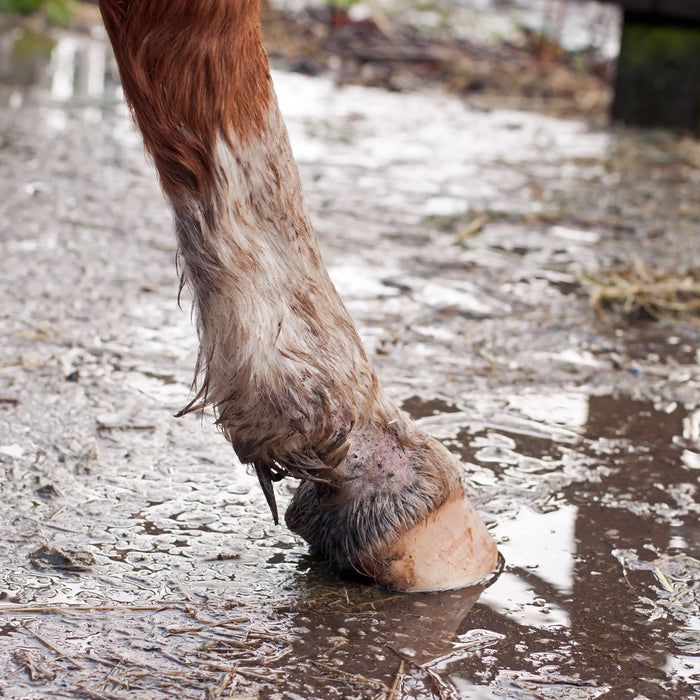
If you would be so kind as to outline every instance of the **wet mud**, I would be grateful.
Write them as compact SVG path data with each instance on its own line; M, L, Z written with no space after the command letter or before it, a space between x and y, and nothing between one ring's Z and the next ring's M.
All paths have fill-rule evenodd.
M673 272L698 266L700 145L675 135L596 128L539 114L478 107L437 90L397 94L281 72L274 76L327 265L393 398L462 459L469 493L495 537L506 564L489 587L437 594L399 595L340 578L309 557L301 540L273 524L255 478L236 462L208 415L172 417L188 400L197 347L186 296L178 308L174 242L170 219L125 108L102 33L59 32L22 57L21 80L13 70L20 29L0 34L3 71L0 117L0 693L5 698L550 698L695 698L700 680L700 538L698 492L700 461L700 331L696 324L624 317L616 307L592 310L583 274L637 262ZM294 484L280 484L277 496L284 506Z

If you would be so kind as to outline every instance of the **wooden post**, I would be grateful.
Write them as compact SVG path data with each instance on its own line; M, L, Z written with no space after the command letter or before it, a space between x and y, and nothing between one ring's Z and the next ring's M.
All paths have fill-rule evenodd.
M612 120L632 125L666 127L689 131L700 136L700 21L668 17L659 13L643 12L625 9L620 52L615 85L615 94L612 109Z

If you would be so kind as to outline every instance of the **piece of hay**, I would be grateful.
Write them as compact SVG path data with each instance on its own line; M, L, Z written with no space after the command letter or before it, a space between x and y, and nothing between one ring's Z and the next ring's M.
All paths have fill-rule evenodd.
M629 267L583 274L581 278L582 284L590 290L591 304L596 313L604 317L604 308L614 308L631 317L643 314L657 320L689 322L696 324L700 323L700 268L692 268L683 272L665 272L654 270L649 265L637 264Z

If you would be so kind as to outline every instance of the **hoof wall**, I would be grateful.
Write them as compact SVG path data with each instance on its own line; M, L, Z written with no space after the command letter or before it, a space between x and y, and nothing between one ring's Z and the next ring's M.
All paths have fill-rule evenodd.
M379 586L399 591L412 592L436 591L462 588L478 582L496 570L499 563L499 556L496 544L474 508L463 493L458 493L446 501L442 506L422 520L377 554L367 566L368 572Z

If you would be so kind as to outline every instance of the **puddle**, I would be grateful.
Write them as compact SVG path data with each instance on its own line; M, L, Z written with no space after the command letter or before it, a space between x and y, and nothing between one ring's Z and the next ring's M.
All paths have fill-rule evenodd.
M700 466L700 334L694 326L606 321L595 318L577 281L580 269L632 257L670 265L697 260L698 203L690 194L700 181L697 143L668 136L594 131L581 123L504 110L476 111L443 93L396 95L283 73L274 74L327 263L393 398L463 459L465 479L506 560L504 572L488 589L403 596L345 581L309 558L301 541L272 523L254 477L244 471L211 425L212 416L171 418L187 401L196 348L189 316L177 308L174 239L153 174L119 97L111 59L100 36L59 34L42 44L0 92L0 294L0 496L0 693L6 698L90 697L431 698L689 698L700 684L700 536L697 485ZM488 216L480 230L460 243L459 229L480 214Z

